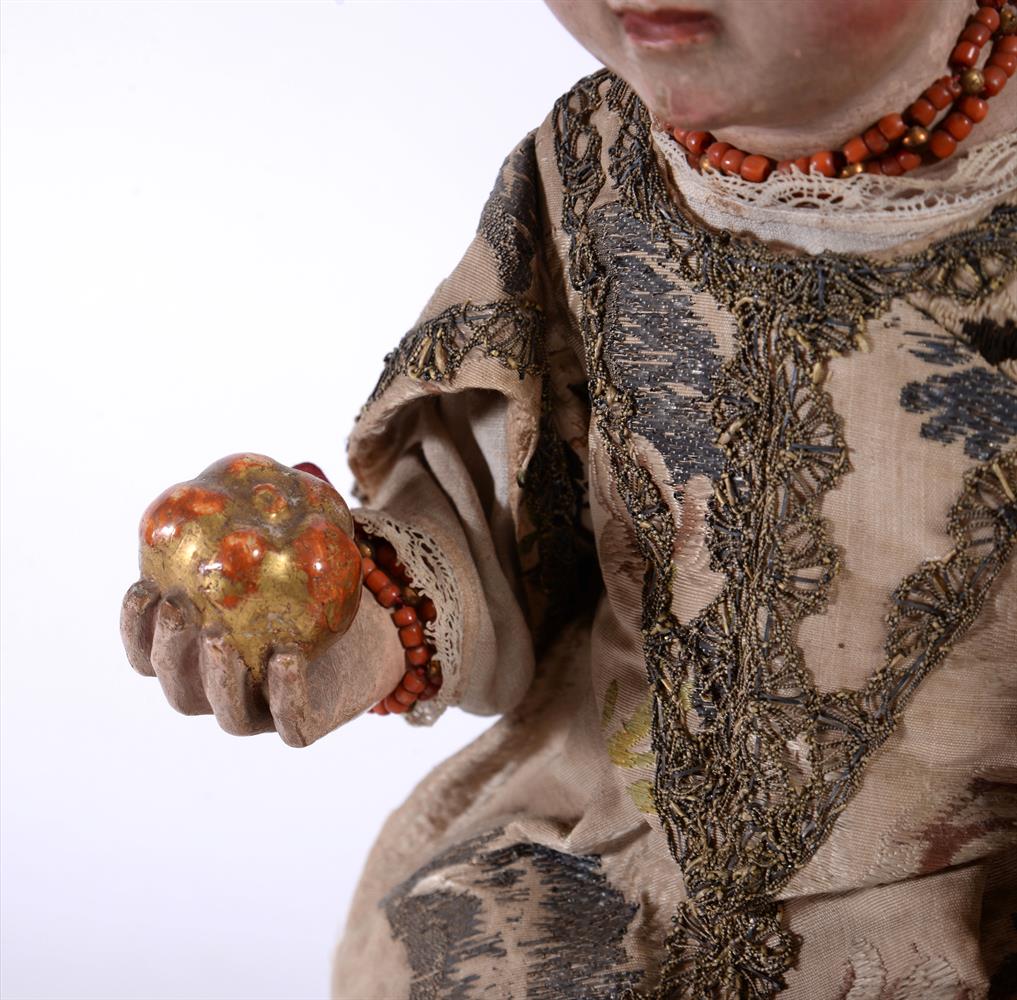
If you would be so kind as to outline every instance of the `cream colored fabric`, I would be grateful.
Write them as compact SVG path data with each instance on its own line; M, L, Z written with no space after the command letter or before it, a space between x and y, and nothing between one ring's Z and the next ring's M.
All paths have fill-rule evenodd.
M736 233L746 233L807 252L876 253L951 231L1009 196L1017 189L1017 134L1010 132L962 151L957 156L921 173L892 177L863 173L847 180L810 173L771 174L764 183L754 183L711 169L702 172L690 165L686 151L670 135L656 130L653 138L665 156L676 185L689 209L711 226Z
M440 703L504 716L488 733L433 773L388 821L368 861L336 958L332 993L341 998L612 997L657 987L673 912L689 895L654 808L655 757L649 741L654 707L644 661L646 565L638 543L648 529L634 518L611 459L620 429L590 419L590 395L633 399L635 466L648 472L673 526L671 613L688 623L721 592L725 577L711 557L710 502L721 482L709 401L721 364L739 349L732 313L705 291L685 283L664 248L640 230L614 183L597 190L591 224L613 278L604 303L610 385L588 383L582 292L570 283L569 192L562 189L555 115L509 157L468 252L396 353L350 439L350 459L377 529L406 550L441 552L438 635L446 635L447 686ZM1017 569L1011 561L995 582L976 621L919 690L820 849L781 891L783 922L801 941L782 996L794 1000L876 1000L988 996L990 978L1017 960L1008 930L1015 907L1017 734ZM988 455L1015 446L1017 390L958 337L970 316L1013 321L1013 285L965 308L897 299L865 330L865 347L816 373L843 422L851 469L822 500L822 516L843 561L826 611L805 617L795 636L819 691L857 687L881 664L891 592L925 560L944 558L953 546L947 518L966 474ZM584 533L593 535L603 585L557 620L551 612L567 587L582 594ZM941 225L984 218L986 202L974 192L953 199ZM606 165L619 130L617 112L605 105L594 117ZM761 233L789 243L785 223L761 223ZM905 235L940 233L920 222ZM563 491L570 504L548 503Z

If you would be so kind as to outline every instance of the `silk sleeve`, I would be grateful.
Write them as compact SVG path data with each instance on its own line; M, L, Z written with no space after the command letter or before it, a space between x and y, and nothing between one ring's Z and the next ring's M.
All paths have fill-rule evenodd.
M554 630L587 601L597 574L591 538L585 520L584 460L588 411L571 319L560 293L561 279L546 210L548 187L559 176L539 130L526 137L507 158L484 210L474 239L453 274L440 285L418 321L389 356L379 382L362 411L349 442L349 458L363 505L354 515L365 530L391 541L414 582L435 601L438 617L428 630L444 675L441 691L433 701L415 705L409 721L430 723L450 704L481 714L505 712L517 704L529 686L542 647Z

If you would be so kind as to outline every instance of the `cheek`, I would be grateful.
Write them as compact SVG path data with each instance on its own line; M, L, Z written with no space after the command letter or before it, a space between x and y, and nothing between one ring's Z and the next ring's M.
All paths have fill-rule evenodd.
M823 50L862 54L869 49L885 47L887 40L906 32L912 24L921 24L926 15L933 15L926 0L840 0L830 3L812 3L797 5L799 26L809 42Z
M545 4L564 27L581 45L602 62L624 78L628 79L631 62L625 50L618 18L604 0L545 0Z

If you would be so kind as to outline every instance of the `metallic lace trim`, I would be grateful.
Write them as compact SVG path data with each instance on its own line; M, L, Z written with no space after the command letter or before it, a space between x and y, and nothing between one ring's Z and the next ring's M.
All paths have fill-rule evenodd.
M654 701L652 744L657 760L653 799L690 896L676 914L654 998L772 997L784 987L800 941L782 925L777 893L812 858L860 782L864 765L887 738L917 687L971 624L1017 537L1017 451L998 456L968 473L949 520L956 548L944 559L925 563L894 591L884 662L860 691L817 692L795 639L798 622L824 607L840 560L819 513L822 498L849 468L842 424L818 378L831 355L849 353L862 341L866 322L886 311L895 299L921 289L970 303L995 292L1017 265L1017 210L1002 205L982 224L913 256L882 264L859 257L778 255L760 243L708 231L680 214L667 195L652 149L649 116L626 84L604 71L582 81L555 106L555 152L564 187L563 227L570 236L569 279L583 300L583 330L594 418L608 450L614 477L634 524L645 567L642 622L645 659ZM606 101L621 129L608 154L612 182L629 211L668 243L673 264L693 289L708 291L738 322L737 346L714 386L712 417L726 461L708 511L712 565L727 577L720 596L685 625L670 614L674 525L659 487L641 463L630 429L636 408L631 393L611 383L604 357L606 303L613 278L609 256L600 257L590 208L605 183L601 136L591 119Z
M456 304L431 319L417 325L404 336L397 348L386 356L381 376L364 409L380 397L398 376L404 375L426 381L440 381L452 375L459 367L467 354L478 349L488 356L499 360L522 379L528 374L542 374L544 370L542 346L543 315L538 306L511 300L503 300L478 305L468 302Z

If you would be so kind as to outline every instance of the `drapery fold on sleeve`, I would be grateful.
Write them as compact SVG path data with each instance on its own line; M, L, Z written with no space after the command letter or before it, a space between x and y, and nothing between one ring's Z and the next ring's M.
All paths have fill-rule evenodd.
M565 310L547 300L552 282L544 244L550 240L534 132L508 156L481 217L477 233L456 271L440 285L419 320L387 358L385 369L349 440L349 459L365 509L354 513L366 529L391 541L414 580L435 602L439 618L429 629L445 679L439 696L414 708L409 721L430 723L450 703L483 715L512 709L529 687L542 644L589 593L596 571L591 539L582 524L583 470L573 434L564 436L557 398L563 395L554 367L575 365L565 332L556 329ZM581 391L565 401L566 410L582 409Z

